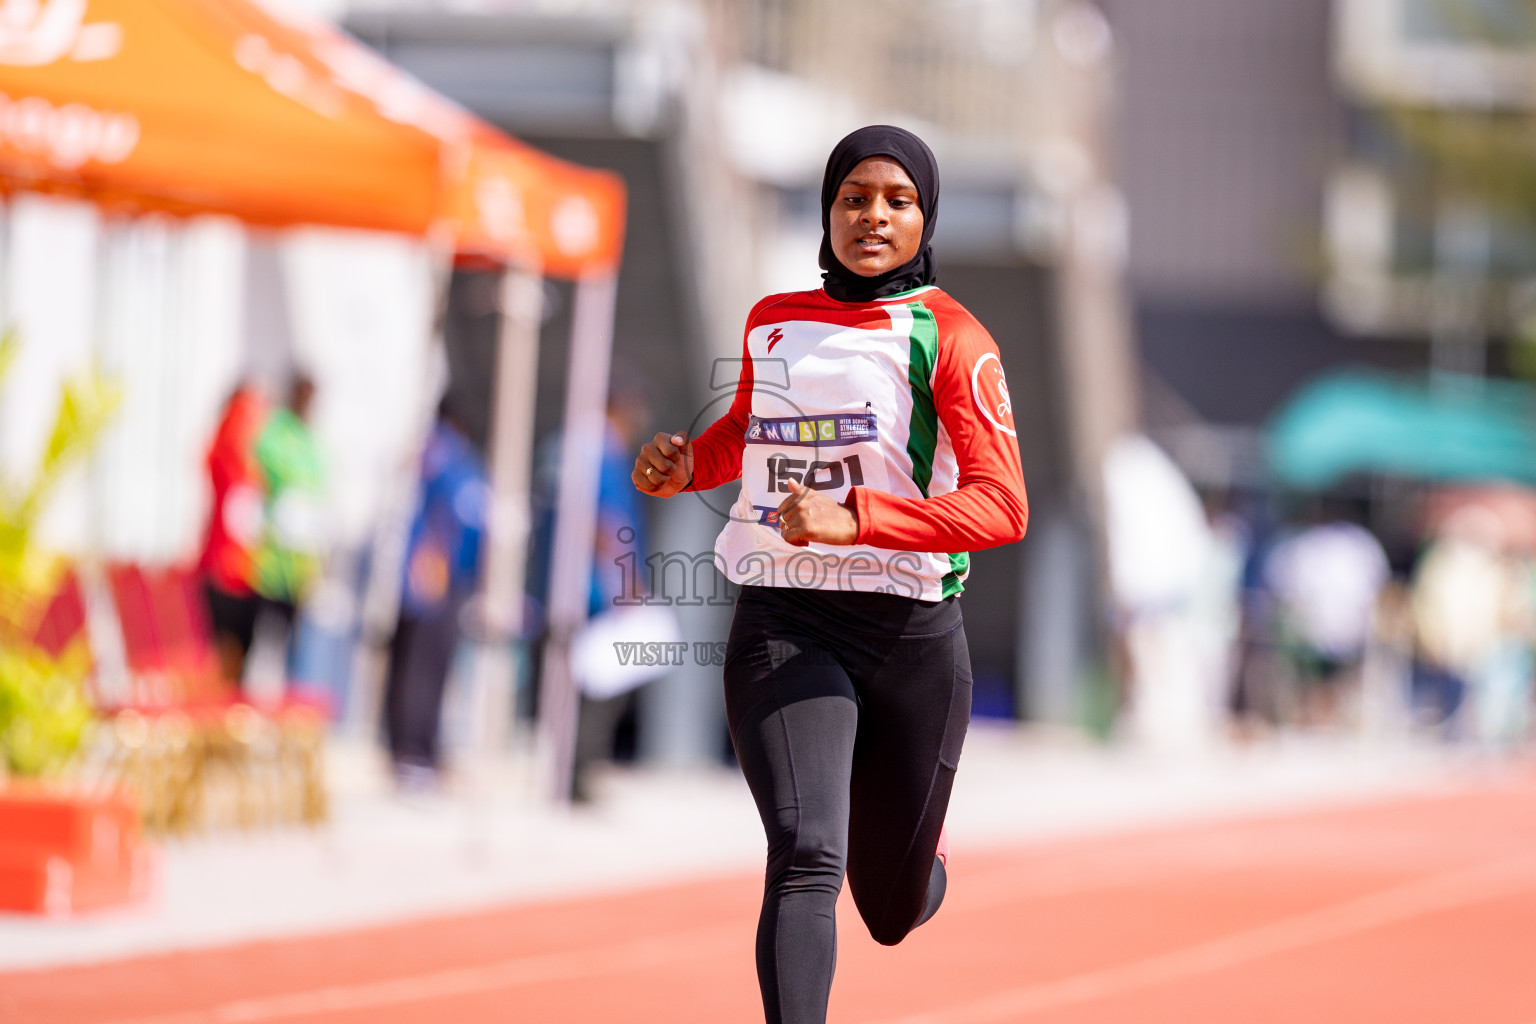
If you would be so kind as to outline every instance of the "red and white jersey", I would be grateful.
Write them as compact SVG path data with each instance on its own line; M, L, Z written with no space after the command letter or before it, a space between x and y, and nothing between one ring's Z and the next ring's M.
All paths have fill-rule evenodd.
M741 490L715 548L719 568L737 584L890 592L929 601L959 593L969 569L968 552L1018 540L1027 528L1027 503L1008 390L995 341L963 307L939 288L931 286L864 303L837 302L819 290L769 296L754 307L747 320L741 372L731 410L694 441L694 490L706 490L740 478ZM791 478L857 510L859 529L855 545L790 545L780 536L777 509L788 496Z

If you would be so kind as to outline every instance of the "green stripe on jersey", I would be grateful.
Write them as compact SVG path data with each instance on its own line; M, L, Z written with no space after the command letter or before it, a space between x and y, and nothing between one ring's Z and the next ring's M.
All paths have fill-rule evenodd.
M912 399L907 448L912 464L912 477L924 498L928 498L938 437L938 417L930 380L937 360L938 332L934 314L919 300L908 305L912 318L909 355L909 383ZM962 576L968 571L969 557L967 553L949 554L950 571L941 578L941 598L947 598L963 590Z
M938 418L930 381L936 363L938 340L936 321L932 312L918 300L908 306L913 318L910 334L909 374L912 402L907 448L912 464L912 477L923 497L927 498L937 441Z
M962 577L968 572L969 564L969 553L950 553L949 558L951 570L941 578L941 598L947 598L962 591L963 587Z

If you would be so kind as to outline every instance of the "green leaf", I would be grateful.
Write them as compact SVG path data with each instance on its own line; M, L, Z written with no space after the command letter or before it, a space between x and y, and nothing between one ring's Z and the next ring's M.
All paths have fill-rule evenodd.
M20 347L18 333L14 326L8 326L0 332L0 382L4 381L6 374L19 352Z
M81 678L39 650L11 648L0 650L0 755L9 771L19 775L34 776L58 773L66 767L87 736L93 717Z

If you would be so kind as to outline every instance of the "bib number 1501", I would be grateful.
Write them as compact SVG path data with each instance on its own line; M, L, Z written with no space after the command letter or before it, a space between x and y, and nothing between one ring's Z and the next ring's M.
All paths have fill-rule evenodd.
M836 490L845 486L845 466L847 483L854 486L863 485L864 481L858 455L850 455L839 461L811 461L775 456L767 459L768 479L767 492L772 493L789 493L788 481L793 480L812 490Z

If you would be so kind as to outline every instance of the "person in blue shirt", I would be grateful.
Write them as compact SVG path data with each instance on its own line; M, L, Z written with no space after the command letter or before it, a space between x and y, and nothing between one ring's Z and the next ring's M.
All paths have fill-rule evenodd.
M385 695L385 722L397 783L409 790L435 785L440 766L439 731L444 689L460 638L462 610L476 591L490 493L482 459L457 421L445 397L422 454L419 495L406 550L398 625L391 644Z
M606 410L598 492L598 509L588 609L589 618L614 607L617 600L635 587L634 572L626 582L624 563L615 561L632 552L638 559L637 572L645 578L646 528L641 500L632 483L633 454L628 447L649 422L649 410L640 388L631 382L615 382ZM544 603L547 599L558 490L562 436L556 431L540 441L536 457L533 490L534 533L529 547L527 585L540 619L537 629L541 629Z
M589 618L614 609L621 598L634 599L637 585L647 578L646 524L641 499L632 482L634 445L651 418L642 380L623 368L616 370L607 405L599 479L597 519L588 609ZM571 798L580 803L590 800L590 768L612 755L619 721L634 708L635 694L628 692L600 699L581 695ZM530 550L528 587L540 611L548 596L549 553L552 548L559 479L560 434L548 436L540 446L535 477L535 534Z

